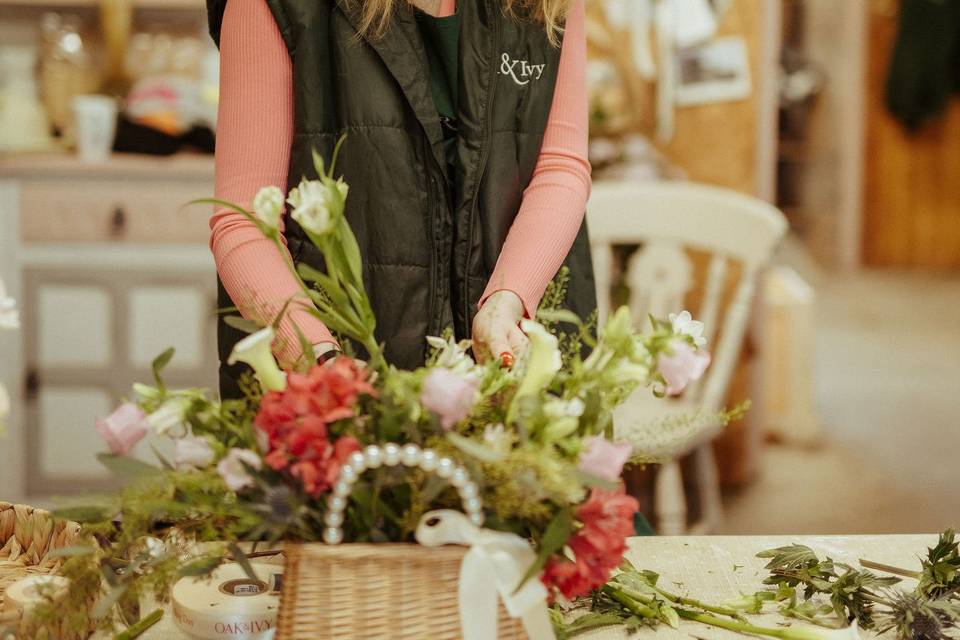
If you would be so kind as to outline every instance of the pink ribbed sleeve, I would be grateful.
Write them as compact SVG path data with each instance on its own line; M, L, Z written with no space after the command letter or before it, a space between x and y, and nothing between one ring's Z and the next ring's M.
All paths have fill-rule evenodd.
M585 0L575 0L567 20L554 98L537 164L531 182L525 190L521 207L509 231L498 261L480 303L496 291L506 289L514 292L522 299L527 317L533 317L546 287L556 274L570 249L582 223L591 186L591 169L588 159L588 114L586 82Z
M221 36L221 73L216 152L216 197L248 206L260 187L274 184L285 191L293 129L293 107L291 60L272 15L263 0L230 0L226 5ZM301 308L307 301L274 245L240 214L229 210L217 210L210 220L210 244L223 285L243 316L261 323L271 322L290 299L296 297L279 328L275 351L281 362L290 363L300 356L297 326L312 344L334 340L325 326Z

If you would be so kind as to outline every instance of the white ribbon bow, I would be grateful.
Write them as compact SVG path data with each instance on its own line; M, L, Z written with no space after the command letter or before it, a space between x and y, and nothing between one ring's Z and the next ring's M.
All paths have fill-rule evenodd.
M460 512L451 510L439 510L426 513L419 522L415 536L420 545L429 547L453 544L471 547L462 561L459 584L459 607L463 640L497 640L497 599L499 594L510 616L521 620L529 640L556 640L546 606L547 590L535 576L529 579L521 588L517 589L522 578L536 559L536 554L526 540L514 534L479 528Z

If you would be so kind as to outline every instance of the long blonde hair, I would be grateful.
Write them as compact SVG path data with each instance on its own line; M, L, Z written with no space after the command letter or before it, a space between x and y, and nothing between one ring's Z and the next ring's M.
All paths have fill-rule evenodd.
M532 20L542 23L551 41L555 44L559 43L558 36L573 0L500 0L503 4L503 10L506 15L519 19ZM388 27L392 13L400 7L411 2L409 0L349 0L350 4L362 4L359 30L362 35L376 37L382 35ZM457 0L461 1L479 1L477 0Z

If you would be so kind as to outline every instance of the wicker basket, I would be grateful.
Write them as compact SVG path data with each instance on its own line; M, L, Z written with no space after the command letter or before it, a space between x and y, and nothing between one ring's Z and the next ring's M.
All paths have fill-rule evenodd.
M18 625L20 614L17 609L6 607L3 594L7 587L18 580L29 575L54 573L59 567L62 559L49 557L49 551L73 544L80 528L76 523L55 520L49 512L27 506L0 502L0 628Z
M458 608L458 587L460 567L467 548L453 546L428 548L412 544L345 544L333 546L318 544L291 544L286 547L286 565L277 626L276 640L301 640L305 638L364 640L460 640L461 636ZM509 617L500 603L498 636L499 640L527 640L520 621Z

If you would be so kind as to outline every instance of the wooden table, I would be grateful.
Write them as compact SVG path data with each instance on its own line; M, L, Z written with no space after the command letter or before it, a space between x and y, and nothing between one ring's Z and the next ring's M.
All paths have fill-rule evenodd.
M661 575L661 583L666 589L717 604L745 593L752 593L762 588L761 582L768 573L763 569L765 561L755 557L756 553L765 549L797 543L808 545L820 555L856 566L860 557L904 568L919 568L918 557L937 542L937 535L917 535L859 536L717 536L632 538L627 556L637 567L655 571ZM663 626L630 636L615 626L579 635L582 640L616 640L645 637L717 640L736 638L742 640L745 636L683 620L678 631ZM167 615L160 622L142 636L141 640L186 639L175 626L171 616ZM750 617L759 624L774 626L785 621L780 616L768 615ZM912 581L904 581L908 588L912 588Z

